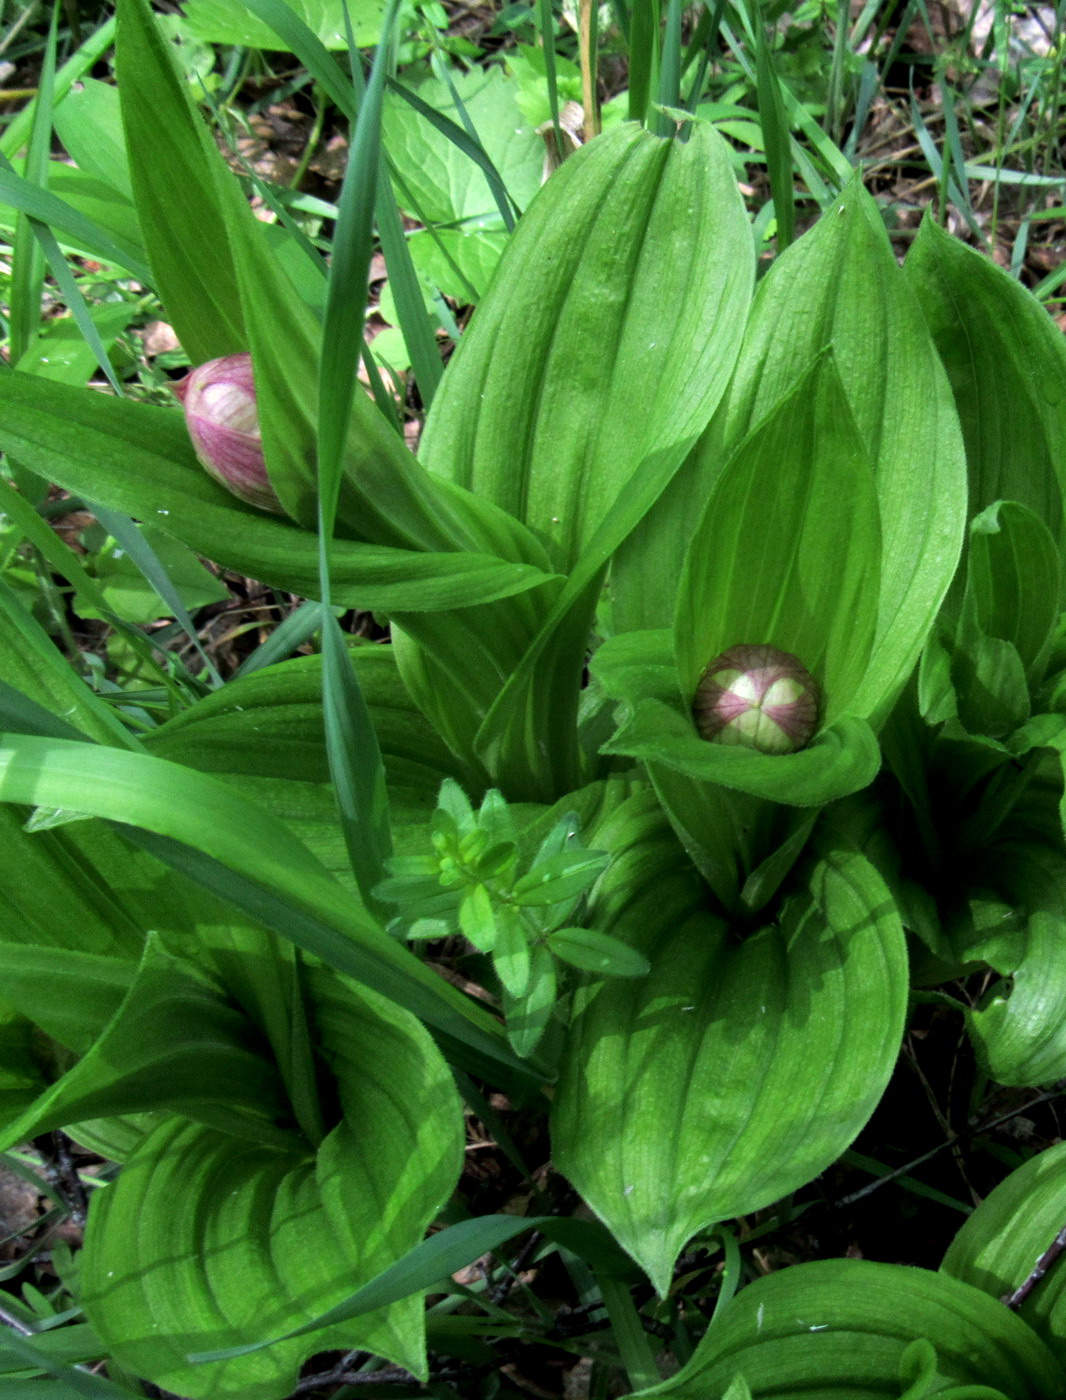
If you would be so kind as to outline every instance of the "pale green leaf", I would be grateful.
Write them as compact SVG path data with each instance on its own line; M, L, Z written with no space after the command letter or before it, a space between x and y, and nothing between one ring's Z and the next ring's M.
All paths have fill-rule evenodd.
M926 1270L858 1260L825 1260L780 1270L743 1289L714 1321L688 1364L670 1380L641 1394L651 1400L704 1400L723 1391L740 1375L755 1400L814 1400L883 1400L912 1392L906 1383L923 1378L917 1395L956 1394L983 1400L1054 1400L1066 1393L1066 1374L1033 1331L998 1302L974 1288Z
M831 849L813 865L773 922L737 943L724 923L704 910L702 886L664 828L663 818L647 805L623 807L594 834L597 845L627 853L605 876L590 909L589 925L624 940L648 958L652 970L643 980L597 979L578 995L552 1116L554 1160L665 1295L676 1258L693 1233L717 1221L759 1209L815 1177L848 1145L873 1111L895 1063L906 1005L906 957L903 931L886 889L872 867L859 855Z

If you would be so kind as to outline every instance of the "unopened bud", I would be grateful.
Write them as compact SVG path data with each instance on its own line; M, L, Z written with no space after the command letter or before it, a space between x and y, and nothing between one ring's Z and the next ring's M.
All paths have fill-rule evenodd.
M745 747L767 754L788 754L806 747L818 728L819 694L817 683L796 657L780 649L766 645L741 644L730 648L710 663L699 680L693 707L694 718L701 737L712 742Z
M261 441L251 357L247 352L212 360L194 369L182 380L172 386L183 405L187 426L199 461L213 478L240 499L256 507L280 514L284 512L267 474Z

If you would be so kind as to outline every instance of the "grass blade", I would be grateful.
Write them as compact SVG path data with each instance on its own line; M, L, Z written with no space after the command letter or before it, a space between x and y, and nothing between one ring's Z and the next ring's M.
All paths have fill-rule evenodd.
M45 274L43 250L35 236L31 221L22 210L17 217L12 250L10 318L9 322L10 362L15 364L26 351L37 332L41 317L41 306ZM51 104L55 70L56 39L59 7L56 3L52 13L37 94L33 104L33 119L25 165L25 178L31 184L43 190L47 182L52 129Z
M795 227L795 192L793 182L791 135L780 83L776 73L764 24L759 11L758 0L749 0L756 47L756 87L760 120L777 226L776 240L779 254L793 242Z
M350 863L365 901L372 907L372 890L384 874L384 861L391 852L387 796L381 753L346 645L331 610L330 556L350 415L358 387L356 374L364 339L366 288L373 247L373 220L381 162L380 129L388 45L398 9L398 0L391 0L351 141L349 162L339 200L320 360L318 420L319 558L323 629L323 705L330 770ZM353 50L353 70L359 58Z

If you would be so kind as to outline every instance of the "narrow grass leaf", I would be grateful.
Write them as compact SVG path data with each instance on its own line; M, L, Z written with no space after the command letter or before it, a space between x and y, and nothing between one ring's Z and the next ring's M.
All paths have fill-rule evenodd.
M793 180L790 130L781 88L757 0L749 0L756 42L756 89L760 121L775 212L778 252L784 251L793 241L795 226L795 195Z
M17 217L12 250L9 335L10 339L10 362L17 362L28 348L41 323L45 264L42 247L34 236L34 229L24 210ZM52 113L59 4L53 6L33 110L33 118L23 175L29 184L43 190L47 182L52 135Z
M216 666L204 649L194 624L176 587L155 550L131 518L99 505L90 504L89 508L109 534L114 538L157 593L190 641L199 656L212 683L217 686L222 684L222 678Z
M0 800L84 811L181 844L167 860L263 921L341 971L374 986L431 1023L528 1076L530 1072L505 1050L502 1031L492 1019L470 1004L379 927L281 821L222 782L158 758L93 745L9 735L0 755ZM164 844L148 840L144 844L168 857Z
M597 1270L622 1277L633 1276L633 1266L598 1222L555 1216L518 1217L507 1215L490 1215L463 1221L429 1237L378 1277L325 1314L288 1335L293 1337L307 1334L359 1316L416 1293L424 1292L469 1264L471 1260L494 1251L518 1235L537 1230L592 1264ZM271 1343L266 1342L253 1346L190 1356L192 1362L214 1361L249 1353Z
M659 39L660 9L659 0L633 0L629 16L627 47L629 60L628 115L630 120L646 123L659 60Z
M233 675L234 680L246 676L287 659L304 643L308 641L321 627L320 604L305 600L276 626L272 628L266 639L245 660Z

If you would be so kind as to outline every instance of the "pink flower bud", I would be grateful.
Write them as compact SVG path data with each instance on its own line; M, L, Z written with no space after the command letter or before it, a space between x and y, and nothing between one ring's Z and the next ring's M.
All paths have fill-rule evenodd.
M246 352L212 360L194 369L182 380L172 386L183 405L187 426L199 461L213 478L240 499L256 507L280 514L284 512L267 474L261 442L251 358Z
M717 743L741 746L768 754L786 754L805 748L817 729L820 698L817 683L794 655L767 645L740 644L730 648L709 663L698 684L692 712L701 737Z

